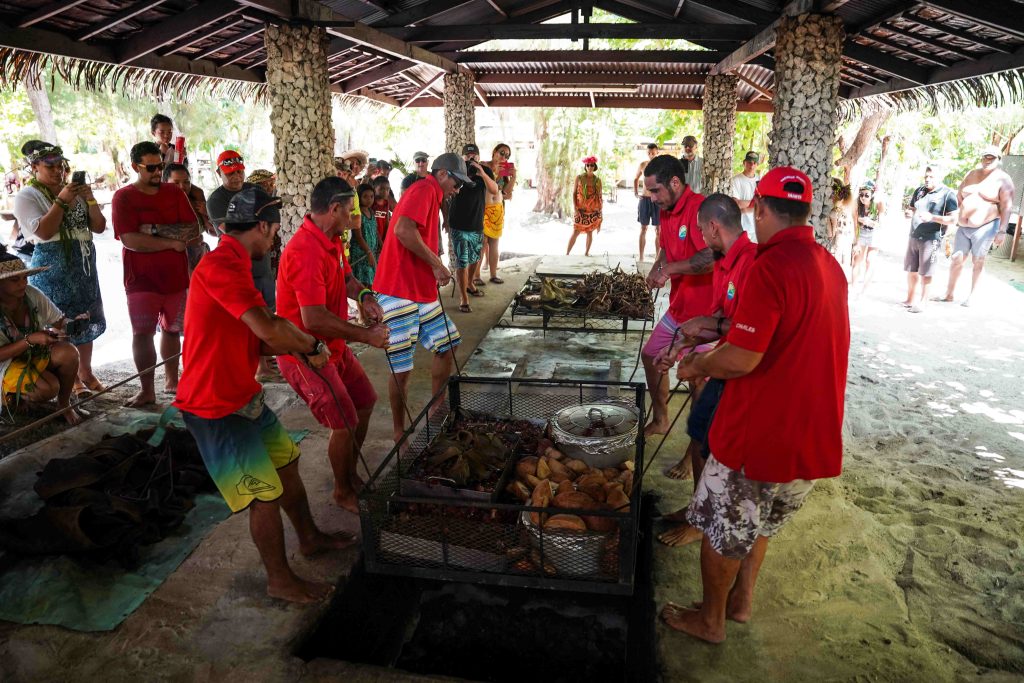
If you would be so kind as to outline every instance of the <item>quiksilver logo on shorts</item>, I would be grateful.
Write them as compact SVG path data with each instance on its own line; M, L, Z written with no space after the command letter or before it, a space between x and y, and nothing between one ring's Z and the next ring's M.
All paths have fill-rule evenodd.
M276 487L250 475L243 475L236 485L236 490L239 495L254 495L268 491L274 490Z
M734 323L734 326L743 331L751 333L756 333L756 329L752 326L741 323Z

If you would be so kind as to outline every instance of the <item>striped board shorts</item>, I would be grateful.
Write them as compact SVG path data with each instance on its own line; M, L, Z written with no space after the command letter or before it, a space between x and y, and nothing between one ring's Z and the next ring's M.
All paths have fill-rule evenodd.
M443 311L439 302L419 303L404 299L383 294L377 294L378 301L384 312L383 323L388 326L390 333L386 352L393 372L410 372L414 366L413 358L417 340L425 348L437 354L443 353L461 344L461 337L454 323Z

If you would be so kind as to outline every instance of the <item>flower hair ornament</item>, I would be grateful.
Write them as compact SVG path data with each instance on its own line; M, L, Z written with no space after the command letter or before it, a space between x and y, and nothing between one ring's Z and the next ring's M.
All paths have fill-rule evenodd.
M597 165L598 160L596 156L587 156L582 161L583 165Z

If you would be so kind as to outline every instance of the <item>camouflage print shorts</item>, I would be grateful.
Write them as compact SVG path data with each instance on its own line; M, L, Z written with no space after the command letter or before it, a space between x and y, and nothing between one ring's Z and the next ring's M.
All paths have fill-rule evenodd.
M774 536L800 508L814 484L812 480L796 480L783 484L754 481L746 478L741 471L732 470L719 462L712 454L707 461L687 512L687 519L693 526L702 530L714 549L723 556L732 559L742 559L749 554L758 536Z

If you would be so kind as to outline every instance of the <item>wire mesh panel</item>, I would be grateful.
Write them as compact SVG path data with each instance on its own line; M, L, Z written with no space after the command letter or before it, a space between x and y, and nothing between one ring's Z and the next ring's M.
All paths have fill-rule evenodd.
M643 460L642 424L633 451L619 469L623 473L629 470L628 504L587 509L535 507L512 494L516 467L543 447L548 420L559 411L577 405L618 403L644 414L644 387L637 383L499 379L460 377L449 380L447 395L435 396L374 474L360 495L360 510L366 566L372 572L457 581L628 594L632 592ZM423 488L415 488L416 495L407 495L402 483L422 472L425 457L436 463L447 455L436 443L462 437L468 429L498 435L514 450L500 479L502 489L494 496L467 497L453 486L424 494ZM552 529L544 520L560 513L587 520L587 530Z

